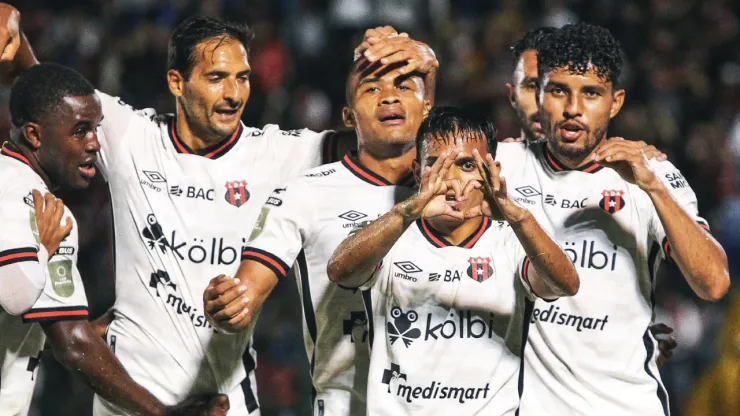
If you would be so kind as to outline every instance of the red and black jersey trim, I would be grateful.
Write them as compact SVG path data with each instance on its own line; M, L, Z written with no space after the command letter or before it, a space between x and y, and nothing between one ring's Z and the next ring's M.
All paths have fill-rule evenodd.
M20 162L25 164L33 169L33 168L28 159L20 153L14 145L9 142L5 142L0 149L0 154L17 160Z
M394 184L363 165L357 157L357 152L352 151L345 155L341 163L351 172L357 177L367 183L378 186L393 186ZM413 174L410 173L401 178L398 185L407 186L413 183L414 179Z
M666 259L671 259L671 252L672 250L667 236L665 236L661 244L665 258ZM711 231L709 226L706 222L701 220L696 220L697 224L703 229L707 232L711 234Z
M24 323L39 322L51 322L73 320L87 320L89 315L89 311L87 307L83 306L71 306L67 307L43 308L34 308L23 314L22 318Z
M427 240L430 243L436 247L440 248L454 246L468 249L473 247L480 239L487 229L491 226L492 222L489 218L485 217L478 228L468 237L459 244L455 245L451 243L443 236L429 225L428 222L423 219L417 220L417 224L422 234Z
M278 257L266 251L251 247L246 247L242 253L241 260L253 260L271 269L278 277L282 278L286 277L290 269L290 267Z
M572 171L580 171L586 173L595 173L603 169L603 166L593 161L574 169L569 168L561 162L550 152L548 147L546 143L542 143L543 148L542 152L545 164L550 167L553 171L557 172Z
M21 248L17 248L0 251L0 267L16 263L23 262L31 261L38 262L38 252L37 248L33 247L23 247Z
M175 118L171 118L168 123L168 130L170 138L174 146L178 153L198 155L210 159L217 159L227 153L232 148L235 146L242 134L244 127L241 121L236 131L230 136L223 139L219 142L213 145L198 151L194 151L177 136Z

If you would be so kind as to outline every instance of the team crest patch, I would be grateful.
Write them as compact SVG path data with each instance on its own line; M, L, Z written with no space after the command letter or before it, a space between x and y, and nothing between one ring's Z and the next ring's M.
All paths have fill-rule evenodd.
M247 182L243 180L239 181L230 181L225 183L226 190L225 195L225 200L232 205L239 207L243 205L249 200L250 194L247 189Z
M30 219L29 223L32 233L37 244L40 244L40 238L39 231L37 223L37 218L35 214L35 212L31 211L30 214Z
M467 273L469 277L478 282L482 282L486 280L493 275L492 261L490 257L472 257L467 260L470 265L467 270Z
M70 297L75 291L72 270L72 262L69 260L64 260L62 261L50 262L48 265L48 270L53 290L59 297Z
M625 201L623 197L625 191L621 190L604 190L602 193L602 198L598 205L604 210L609 213L613 214L619 211L625 207Z

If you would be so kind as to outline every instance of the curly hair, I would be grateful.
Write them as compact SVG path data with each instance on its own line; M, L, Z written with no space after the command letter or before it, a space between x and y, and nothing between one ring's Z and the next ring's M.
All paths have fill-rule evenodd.
M567 25L548 35L537 45L538 61L538 71L540 79L546 74L557 68L568 68L570 73L577 74L583 74L587 72L589 63L592 64L594 70L599 77L618 85L623 63L623 54L620 44L607 29L599 26L583 23Z

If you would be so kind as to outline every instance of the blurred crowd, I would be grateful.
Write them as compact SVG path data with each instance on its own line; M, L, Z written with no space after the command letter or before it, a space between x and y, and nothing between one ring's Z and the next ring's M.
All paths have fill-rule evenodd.
M587 21L608 27L621 42L627 58L622 82L627 92L626 106L610 128L610 135L645 141L666 152L695 190L703 214L726 249L734 276L740 269L740 29L740 2L725 0L189 0L10 0L21 11L23 28L41 60L59 62L76 68L99 88L138 108L153 107L163 113L175 109L165 82L167 41L173 27L183 18L197 13L248 22L257 34L251 46L252 94L243 119L249 125L280 124L284 129L306 127L316 130L340 127L346 73L352 58L352 51L367 27L389 24L434 47L440 61L436 103L460 105L493 118L502 138L518 135L516 120L504 92L512 70L509 48L524 31L540 26L560 26L568 22ZM655 311L658 319L674 327L679 348L661 373L671 395L673 415L740 415L740 299L714 304L698 301L675 268L667 267L661 275ZM259 386L264 415L308 414L310 389L301 332L301 315L293 281L283 281L261 316L257 337ZM95 226L82 235L83 272L94 315L103 313L113 300L112 252L108 246L110 214L104 184L90 197L71 196L76 210ZM34 415L87 414L90 401L89 391L46 356ZM0 134L8 134L7 91L1 91Z

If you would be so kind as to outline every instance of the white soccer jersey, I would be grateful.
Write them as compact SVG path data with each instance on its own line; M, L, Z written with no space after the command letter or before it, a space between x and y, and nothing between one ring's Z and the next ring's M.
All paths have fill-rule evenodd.
M257 261L274 271L279 277L284 278L292 264L302 302L304 319L304 341L311 368L314 390L314 415L366 415L365 403L369 357L367 320L360 293L356 290L341 288L327 278L327 264L336 247L348 236L390 210L398 202L407 198L413 191L411 187L393 185L361 164L354 154L349 154L340 162L321 166L275 190L264 206L252 240L241 258ZM399 182L403 185L412 185L414 180L411 174Z
M207 149L196 153L177 137L172 115L157 116L150 110L136 111L113 97L98 92L104 113L99 164L110 185L115 230L116 288L115 315L107 335L109 344L132 378L166 404L174 404L192 393L228 393L233 414L257 413L258 406L254 382L255 357L251 348L252 329L235 335L217 334L204 317L202 295L210 280L221 274L233 276L238 267L242 251L267 197L282 182L320 164L324 135L305 130L283 131L273 124L261 129L240 126L233 135ZM97 395L95 402L95 415L124 413Z
M78 245L78 227L73 215L65 206L65 217L73 218L73 229L61 243L58 250L48 260L38 255L40 245L31 190L36 189L43 193L49 192L43 181L30 166L27 159L6 143L0 151L0 170L6 179L0 191L0 220L4 226L0 238L0 268L21 265L31 273L43 273L46 277L42 294L31 308L21 316L12 316L0 308L0 415L26 415L31 402L39 362L45 339L42 328L36 323L88 318L88 308L83 284L76 266Z
M551 302L537 300L523 308L528 327L509 344L520 346L525 338L523 373L519 376L522 388L520 416L561 415L669 415L669 407L666 392L661 382L655 360L658 354L657 343L648 329L653 317L655 274L667 248L665 232L648 195L637 187L626 182L614 170L592 163L577 170L569 170L548 151L546 144L499 143L496 158L501 164L511 194L534 214L538 222L549 228L574 263L580 275L580 289L578 295ZM707 223L698 216L695 195L677 169L671 163L650 161L651 167L664 182L680 205L704 227Z
M371 314L371 360L368 387L368 415L374 415L513 415L518 404L517 377L520 361L506 346L504 340L506 329L515 308L515 285L522 279L528 263L524 251L512 230L507 224L485 218L478 229L458 246L452 245L422 220L411 225L395 244L366 286L371 288L362 294Z

